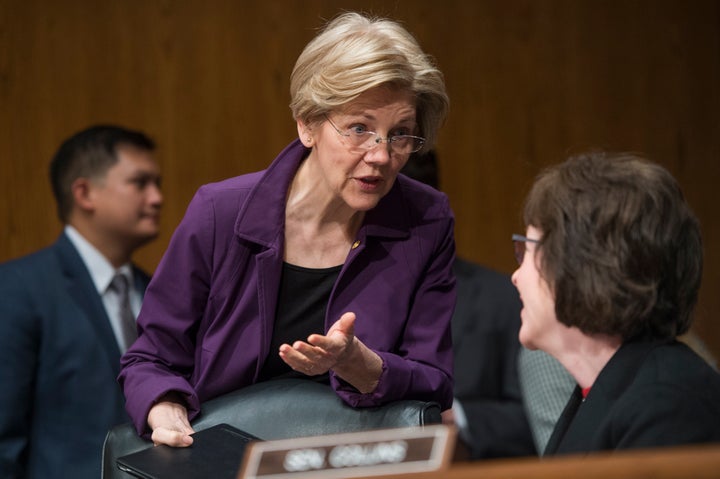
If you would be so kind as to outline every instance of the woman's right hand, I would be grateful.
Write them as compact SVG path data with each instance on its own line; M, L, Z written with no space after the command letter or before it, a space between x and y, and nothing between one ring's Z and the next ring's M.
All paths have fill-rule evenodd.
M155 446L163 444L175 447L187 447L193 443L193 438L189 435L195 432L192 428L188 419L187 410L184 405L170 394L160 399L150 410L148 414L148 424L153 431L151 438Z

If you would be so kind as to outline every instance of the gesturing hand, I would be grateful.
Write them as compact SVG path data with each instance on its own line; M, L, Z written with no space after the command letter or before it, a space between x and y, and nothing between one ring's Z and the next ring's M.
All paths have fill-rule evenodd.
M308 375L316 375L323 374L332 369L346 358L354 344L354 331L355 313L348 312L342 315L339 320L335 322L326 335L313 334L308 337L306 341L295 341L292 346L285 344L281 345L279 352L281 358L293 369Z
M313 334L308 337L307 342L301 341L294 342L292 346L285 344L281 345L279 355L293 369L308 375L316 375L323 374L332 369L334 373L362 393L370 393L376 388L382 372L383 362L379 355L370 349L354 335L355 313L347 312L342 315L338 321L334 323L326 335Z

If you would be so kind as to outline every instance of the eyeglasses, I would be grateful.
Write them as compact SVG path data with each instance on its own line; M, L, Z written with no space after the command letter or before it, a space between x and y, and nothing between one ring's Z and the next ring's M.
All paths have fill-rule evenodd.
M367 151L371 150L381 143L387 143L391 152L400 155L407 155L419 151L427 140L421 137L409 135L391 135L384 139L380 137L377 133L367 130L361 125L356 125L343 131L337 127L326 114L325 117L338 134L346 138L351 147L360 151Z
M514 251L515 257L519 265L522 265L526 249L526 243L530 242L536 244L540 242L540 240L528 238L524 236L517 234L513 234L512 239L514 247Z

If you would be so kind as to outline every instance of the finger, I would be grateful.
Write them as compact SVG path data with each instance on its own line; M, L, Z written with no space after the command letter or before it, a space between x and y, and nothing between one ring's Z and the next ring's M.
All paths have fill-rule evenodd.
M354 323L356 319L356 314L353 312L346 312L341 316L340 320L348 324L354 324Z
M308 342L312 345L323 349L326 351L331 351L339 348L343 348L345 344L352 340L354 336L354 324L357 316L351 312L346 312L333 324L325 336L314 334L308 337Z
M346 312L334 323L328 332L328 336L338 332L350 336L354 335L354 325L356 318L355 313L350 312Z
M342 347L342 343L346 342L342 339L338 339L337 334L332 337L315 334L308 337L308 341L314 349L305 353L307 356L316 355L316 356L325 355L329 351Z
M168 429L163 427L159 427L153 431L151 438L154 444L157 445L163 444L174 447L187 447L193 443L193 439L187 432Z
M308 358L289 345L285 344L280 347L279 354L280 358L293 369L297 371L303 372L307 369L307 365L311 362Z
M279 355L284 362L294 370L307 375L312 376L324 373L328 369L313 359L312 359L300 353L288 345L281 346Z
M314 353L315 347L308 343L304 341L295 341L292 346L293 350L302 355L306 356L310 355Z
M309 345L302 346L306 343L296 342L292 346L285 344L280 347L279 352L280 356L285 360L300 362L307 360L307 356L305 355L303 351L308 351L307 347L308 349L313 347Z

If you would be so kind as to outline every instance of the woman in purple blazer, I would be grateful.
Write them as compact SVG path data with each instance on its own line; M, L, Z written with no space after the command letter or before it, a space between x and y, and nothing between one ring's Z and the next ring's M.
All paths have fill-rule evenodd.
M512 277L523 301L519 339L526 348L543 350L556 358L578 383L546 445L545 455L643 448L720 441L720 376L703 359L675 338L689 330L701 280L703 254L699 224L670 173L658 165L631 154L592 153L575 157L539 175L526 201L524 217L527 228L526 236L513 235L519 267Z
M449 106L442 76L405 28L394 22L348 13L336 18L303 50L291 76L292 109L299 135L266 170L204 186L198 191L178 227L146 293L139 321L139 339L123 358L119 377L136 430L156 442L182 447L192 443L190 423L204 401L257 382L280 377L299 377L328 382L343 400L354 407L373 406L400 399L432 400L449 409L452 401L452 360L450 322L455 300L453 216L445 194L397 174L412 152L431 147Z

